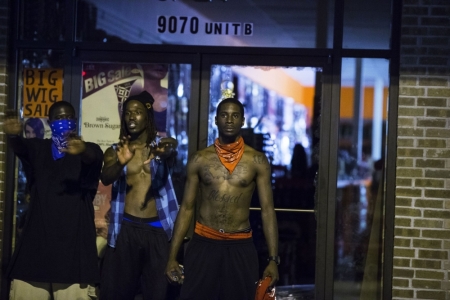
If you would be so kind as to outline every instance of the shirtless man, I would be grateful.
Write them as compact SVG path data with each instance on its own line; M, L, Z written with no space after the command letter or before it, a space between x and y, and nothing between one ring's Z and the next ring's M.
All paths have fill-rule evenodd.
M245 144L239 132L244 123L244 108L237 99L227 98L218 104L215 120L219 133L219 137L214 144L196 153L189 161L187 167L187 180L182 203L176 224L166 271L166 275L170 281L182 283L181 300L193 299L197 300L224 299L248 300L254 299L258 274L258 259L252 236L249 219L249 208L253 192L256 186L260 200L264 232L269 251L268 264L263 273L263 277L271 277L271 287L278 281L278 236L276 216L274 211L270 178L270 167L266 156ZM194 213L198 188L199 190L198 215L194 234L186 250L184 262L184 275L176 260L176 255L186 233Z
M108 232L108 246L105 253L101 275L100 298L110 300L116 299L120 300L133 299L137 293L140 281L144 299L165 300L167 281L164 275L164 269L168 256L169 244L172 234L173 226L178 210L178 206L168 170L168 161L173 159L177 142L172 138L159 139L156 134L153 112L154 99L148 92L144 91L138 95L130 96L124 103L121 121L121 138L118 145L108 148L105 152L104 163L101 176L102 183L106 185L113 184L110 221Z

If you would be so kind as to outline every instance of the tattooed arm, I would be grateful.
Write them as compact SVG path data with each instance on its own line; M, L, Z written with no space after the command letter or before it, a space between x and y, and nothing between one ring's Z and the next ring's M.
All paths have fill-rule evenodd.
M271 174L270 164L269 163L266 156L262 153L256 152L253 157L253 161L256 169L256 179L257 189L260 201L263 225L263 229L266 240L268 246L269 256L278 256L278 232L276 216L274 209L273 198L270 178ZM273 286L278 280L278 268L275 262L271 260L263 273L263 278L270 276L272 280L270 285Z
M187 177L181 207L176 219L174 231L171 243L168 262L166 268L166 275L171 282L175 282L182 283L183 277L177 261L175 260L180 247L188 230L194 213L196 196L199 184L198 170L200 166L199 159L200 161L200 156L197 152L189 161L187 165Z

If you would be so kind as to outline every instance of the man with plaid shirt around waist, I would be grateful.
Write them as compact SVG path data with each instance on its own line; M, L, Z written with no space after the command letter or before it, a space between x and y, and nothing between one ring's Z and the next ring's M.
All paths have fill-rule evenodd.
M164 275L165 264L168 258L169 242L172 236L173 225L178 212L178 205L170 176L169 167L170 161L174 159L177 142L172 138L157 138L153 114L153 97L145 91L140 94L129 97L124 103L121 118L121 131L119 143L107 149L105 153L101 179L104 185L113 184L111 205L110 220L108 231L108 246L102 263L100 293L100 298L109 300L120 299L134 299L140 285L144 299L161 300L165 299L167 286L167 281Z

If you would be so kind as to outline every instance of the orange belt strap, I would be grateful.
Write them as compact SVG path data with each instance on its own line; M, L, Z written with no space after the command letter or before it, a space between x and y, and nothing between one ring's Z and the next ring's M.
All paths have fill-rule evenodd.
M252 237L252 232L232 233L223 233L211 228L204 225L203 225L197 221L196 222L195 229L195 233L201 236L212 239L219 240L227 240L246 239Z

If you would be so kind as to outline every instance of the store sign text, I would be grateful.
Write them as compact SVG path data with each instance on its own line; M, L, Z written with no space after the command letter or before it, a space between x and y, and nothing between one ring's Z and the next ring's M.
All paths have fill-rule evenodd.
M23 74L23 104L24 108L23 113L23 117L35 117L40 118L47 117L49 108L54 102L62 100L63 84L62 85L63 77L63 69L24 69Z
M158 33L183 34L199 34L214 35L253 36L253 23L227 22L201 22L198 17L176 16L158 16L157 23Z
M132 67L126 67L122 66L122 68L117 70L101 71L97 74L92 75L92 77L87 76L83 79L84 83L85 93L89 93L94 90L101 88L106 85L130 76L135 73L139 73L139 71L130 69Z

